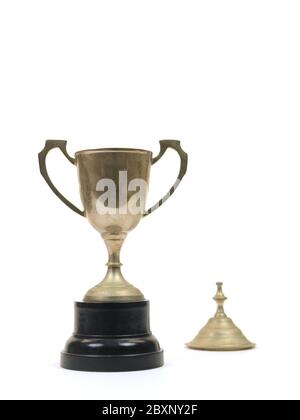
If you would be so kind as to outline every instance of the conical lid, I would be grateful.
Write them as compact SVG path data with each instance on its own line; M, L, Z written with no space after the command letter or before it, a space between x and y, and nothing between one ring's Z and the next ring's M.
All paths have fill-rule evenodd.
M225 296L222 289L223 283L217 283L217 292L214 298L217 304L217 311L214 317L209 320L207 324L203 327L194 339L190 342L186 344L186 346L193 349L217 351L230 351L251 349L255 347L255 344L251 343L243 334L242 332L224 312L224 303L227 298Z

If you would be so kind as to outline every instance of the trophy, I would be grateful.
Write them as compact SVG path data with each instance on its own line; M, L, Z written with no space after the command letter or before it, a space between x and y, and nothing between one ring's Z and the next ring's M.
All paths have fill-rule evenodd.
M39 164L41 173L50 188L67 206L80 215L86 217L90 223L101 235L106 245L108 252L107 272L103 280L85 293L83 301L75 302L75 326L73 334L66 344L61 356L61 366L67 369L87 371L126 371L156 368L163 365L163 352L157 340L151 333L149 319L149 303L138 289L125 280L121 272L120 251L128 232L137 226L141 219L156 210L173 194L187 170L187 155L182 149L178 140L160 140L160 153L153 159L152 152L140 149L112 148L91 149L75 152L75 159L69 155L66 148L67 142L62 140L47 140L44 148L39 154ZM49 177L46 166L46 157L49 151L58 147L68 160L77 167L83 211L79 209L62 195L53 184ZM167 194L151 208L145 210L151 166L161 158L169 147L179 153L181 161L179 173L175 183Z

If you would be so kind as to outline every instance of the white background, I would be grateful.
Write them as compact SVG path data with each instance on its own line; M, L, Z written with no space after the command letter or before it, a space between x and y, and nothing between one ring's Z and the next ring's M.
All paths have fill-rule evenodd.
M0 60L1 223L0 306L1 398L46 399L108 398L153 399L260 399L299 398L300 187L300 2L287 0L215 1L148 1L2 0L0 4ZM125 277L142 290L151 303L151 327L165 351L165 367L151 371L124 373L86 373L66 371L59 368L59 353L73 329L73 303L105 275L106 252L103 241L85 220L68 209L55 197L39 174L37 154L43 147L46 138L67 139L69 154L81 149L97 147L139 147L158 152L158 139L178 138L189 155L188 173L176 193L162 208L141 222L125 241L122 257ZM215 281L223 281L228 300L226 307L228 313L249 339L257 343L257 350L238 353L207 353L184 349L184 343L192 339L215 311ZM53 180L63 193L80 206L76 170L57 150L47 159ZM161 197L175 180L179 164L176 154L170 150L151 173L149 205Z

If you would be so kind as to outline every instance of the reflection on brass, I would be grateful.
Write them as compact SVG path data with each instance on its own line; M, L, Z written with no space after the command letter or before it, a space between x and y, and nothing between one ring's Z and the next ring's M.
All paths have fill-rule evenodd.
M108 252L107 274L101 283L89 290L83 300L96 302L109 301L137 301L144 300L144 296L140 291L125 280L121 272L120 251L128 232L137 226L141 219L154 211L164 203L174 192L187 170L187 155L182 149L178 140L160 140L160 153L153 159L152 152L140 149L130 149L116 148L83 150L75 153L75 159L68 155L66 148L66 141L60 140L47 140L44 148L39 154L39 163L41 173L51 189L67 206L77 213L87 218L90 223L101 235L106 245ZM178 152L181 162L179 173L175 183L167 194L156 204L148 210L143 209L138 213L130 211L135 191L128 190L128 185L138 179L144 181L148 186L151 165L155 164L164 154L169 147ZM69 161L77 166L81 198L84 210L80 210L62 195L53 184L48 174L46 166L46 157L49 151L54 148L59 148ZM109 206L111 212L107 214L100 214L97 210L97 202L101 193L97 187L99 180L112 180L116 188L116 199L113 205ZM145 203L148 190L140 190L140 200ZM120 173L126 173L126 182L120 183ZM125 197L125 201L121 201L120 197Z
M217 292L214 298L217 304L217 311L214 317L210 319L206 325L200 331L196 337L190 342L185 345L188 347L194 349L216 351L230 351L252 349L256 345L248 341L241 331L225 313L224 310L224 303L227 298L224 296L222 288L223 283L217 283Z

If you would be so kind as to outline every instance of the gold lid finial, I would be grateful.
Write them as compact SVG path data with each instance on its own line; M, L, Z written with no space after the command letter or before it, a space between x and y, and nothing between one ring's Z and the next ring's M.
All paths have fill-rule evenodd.
M236 326L231 319L226 316L224 309L224 303L227 299L223 292L223 283L219 282L217 283L217 292L213 299L217 302L217 311L214 317L210 319L206 325L201 329L197 335L191 342L187 343L187 346L193 349L222 351L237 350L242 350L254 348L255 344L251 343Z
M217 305L217 311L215 315L215 317L226 317L226 315L224 309L224 304L227 299L228 298L224 295L223 290L222 288L223 284L222 282L218 282L216 283L217 287L217 291L216 294L213 299L216 301Z

